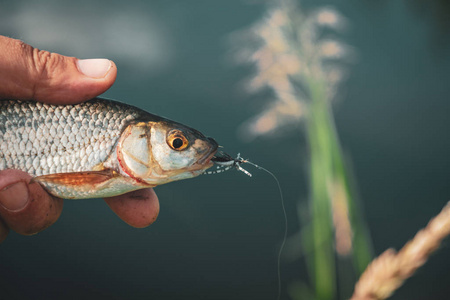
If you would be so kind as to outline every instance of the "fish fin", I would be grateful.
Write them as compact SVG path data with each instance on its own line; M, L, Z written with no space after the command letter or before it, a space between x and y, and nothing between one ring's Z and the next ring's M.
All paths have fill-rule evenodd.
M97 185L106 182L115 177L118 176L118 173L110 169L106 169L99 171L78 172L64 173L58 173L46 175L39 176L32 179L30 183L37 182L43 184L51 184L71 186Z
M113 170L109 169L105 169L100 171L75 172L69 173L59 173L40 176L36 177L31 180L31 183L38 183L52 195L60 198L69 199L76 199L99 198L110 197L122 194L139 189L155 186L137 182L129 177L125 177Z

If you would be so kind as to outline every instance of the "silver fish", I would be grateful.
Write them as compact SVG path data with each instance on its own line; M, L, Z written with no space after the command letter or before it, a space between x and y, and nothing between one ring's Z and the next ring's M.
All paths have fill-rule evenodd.
M10 100L0 101L0 170L9 169L16 169L24 171L34 176L33 181L40 183L48 192L57 197L72 199L78 199L115 196L134 190L155 186L177 180L191 178L199 175L214 164L211 160L217 151L218 145L212 138L208 138L198 131L176 122L149 113L135 107L115 101L97 98L80 104L59 106L44 104L38 102Z

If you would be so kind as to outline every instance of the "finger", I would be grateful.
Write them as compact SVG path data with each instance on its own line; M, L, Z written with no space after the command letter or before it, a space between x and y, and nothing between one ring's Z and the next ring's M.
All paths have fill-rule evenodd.
M20 234L29 235L37 233L52 225L59 217L61 213L63 205L63 200L49 195L38 183L30 183L31 176L24 172L16 170L6 170L0 172L0 215L6 226Z
M114 83L117 73L116 65L111 61L106 59L96 59L80 60L74 57L68 57L34 48L22 41L0 36L0 87L0 99L6 98L28 100L32 99L53 104L72 104L93 98L104 92Z
M156 220L159 213L159 207L160 209L158 198L153 189L142 189L118 196L107 198L104 199L109 206L122 220L133 227L142 228L151 224Z

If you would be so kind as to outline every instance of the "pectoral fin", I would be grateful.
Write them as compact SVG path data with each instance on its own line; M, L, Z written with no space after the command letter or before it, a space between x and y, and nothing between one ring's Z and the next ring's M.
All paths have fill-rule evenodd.
M31 181L37 182L43 184L51 184L71 186L75 186L96 185L104 183L116 176L117 176L117 173L111 170L104 170L100 171L80 172L62 173L58 173L46 175L36 177Z
M133 181L126 178L114 171L109 169L98 171L81 172L63 173L59 173L40 176L33 178L31 182L36 182L40 184L51 194L60 198L73 199L80 199L104 197L116 196L131 191L147 187L149 187L144 185L138 185Z

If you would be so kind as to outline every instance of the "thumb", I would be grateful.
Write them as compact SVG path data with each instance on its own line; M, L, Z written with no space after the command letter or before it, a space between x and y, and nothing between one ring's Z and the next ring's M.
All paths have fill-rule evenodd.
M117 73L116 65L111 61L106 59L94 59L80 60L74 57L68 57L35 48L19 40L0 36L0 83L0 99L10 98L15 99L29 100L33 99L43 102L55 104L70 104L90 99L106 91L114 83Z

